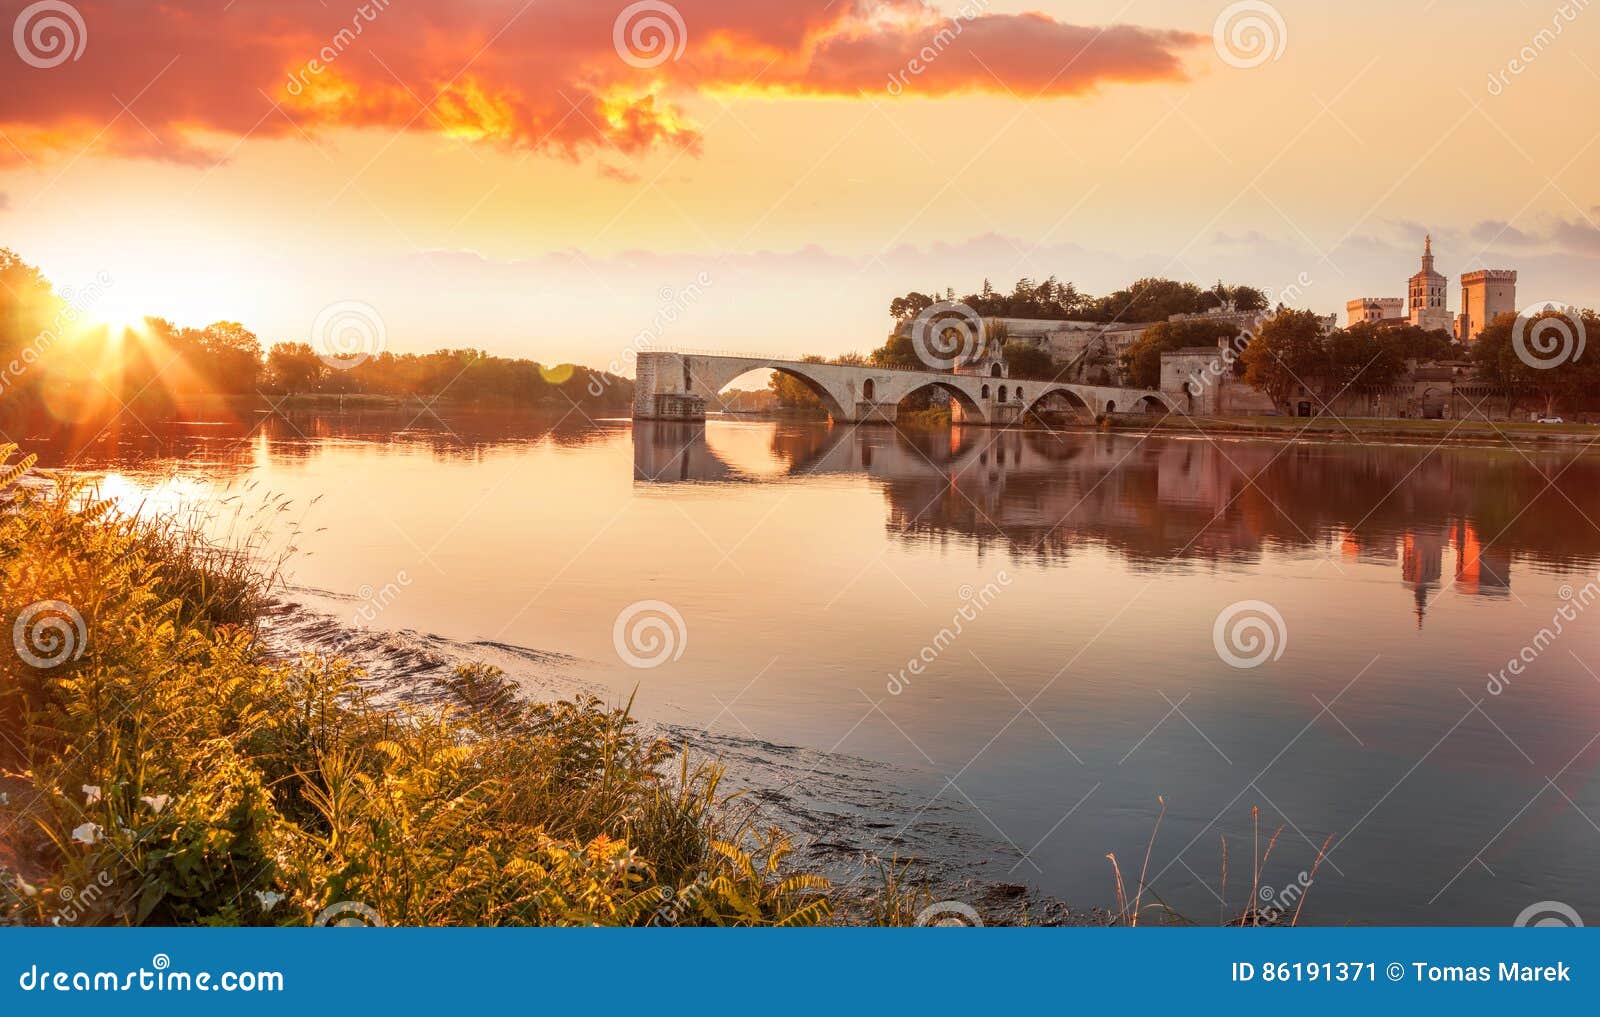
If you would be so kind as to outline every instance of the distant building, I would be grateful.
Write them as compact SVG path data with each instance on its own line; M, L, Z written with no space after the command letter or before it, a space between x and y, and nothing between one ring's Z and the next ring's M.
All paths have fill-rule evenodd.
M1347 327L1363 322L1386 326L1413 325L1424 329L1444 332L1464 341L1474 338L1497 314L1515 310L1515 271L1489 270L1462 275L1463 311L1461 315L1452 315L1448 308L1448 279L1436 270L1430 235L1425 238L1420 270L1409 278L1406 302L1394 297L1361 297L1347 302Z
M1479 270L1462 275L1462 312L1456 320L1456 338L1464 343L1475 340L1500 314L1517 313L1516 291L1517 275L1516 270Z
M1347 304L1347 327L1362 323L1377 323L1385 321L1399 321L1404 315L1404 299L1397 297L1363 297L1350 300Z

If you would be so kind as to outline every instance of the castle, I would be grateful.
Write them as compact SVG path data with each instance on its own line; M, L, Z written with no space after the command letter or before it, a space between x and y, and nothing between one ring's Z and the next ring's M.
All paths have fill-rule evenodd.
M1516 270L1485 269L1461 275L1462 313L1452 316L1448 309L1448 279L1435 270L1430 236L1426 237L1419 271L1410 278L1408 286L1409 309L1403 312L1407 301L1397 297L1359 297L1347 302L1347 326L1365 322L1380 325L1412 325L1425 329L1447 332L1463 344L1472 341L1501 313L1516 313Z

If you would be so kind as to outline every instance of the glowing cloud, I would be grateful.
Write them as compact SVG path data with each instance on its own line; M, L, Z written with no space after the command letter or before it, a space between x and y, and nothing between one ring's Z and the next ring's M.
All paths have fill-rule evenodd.
M683 105L697 94L741 92L838 98L954 95L984 92L1032 97L1077 95L1105 84L1183 80L1182 52L1208 38L1189 33L1124 26L1097 28L1068 25L1041 14L986 14L980 0L949 16L918 0L788 0L756 4L741 0L647 0L629 5L579 0L434 4L327 0L174 0L138 5L106 0L76 0L89 42L77 59L43 68L11 58L0 62L0 163L83 152L199 163L218 161L240 139L344 128L430 133L577 158L605 148L631 154L663 145L697 149L701 136Z

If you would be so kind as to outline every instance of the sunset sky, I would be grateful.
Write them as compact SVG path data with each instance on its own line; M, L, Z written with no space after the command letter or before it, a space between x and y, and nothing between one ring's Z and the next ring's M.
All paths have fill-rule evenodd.
M653 4L615 31L627 4L602 0L368 1L294 0L73 1L66 52L23 0L0 0L12 45L0 48L0 239L65 288L107 272L113 285L91 314L124 319L148 312L191 325L236 318L268 342L307 338L320 310L342 300L376 307L395 352L458 346L603 366L636 342L742 350L834 353L877 346L888 326L887 301L900 291L1054 275L1099 294L1145 274L1303 290L1292 303L1332 313L1354 296L1402 296L1427 231L1459 311L1455 275L1481 266L1519 269L1519 299L1600 304L1600 10L1571 4L1362 0L1244 4L1270 36L1262 53L1216 35L1222 0L1045 3L800 0L678 0ZM924 46L933 59L917 74L907 64Z

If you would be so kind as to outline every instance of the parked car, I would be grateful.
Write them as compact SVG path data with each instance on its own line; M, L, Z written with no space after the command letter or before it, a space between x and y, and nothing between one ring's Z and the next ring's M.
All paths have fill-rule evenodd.
M1565 422L1563 418L1559 417L1547 417L1543 418L1538 418L1537 422L1541 424L1564 424Z

